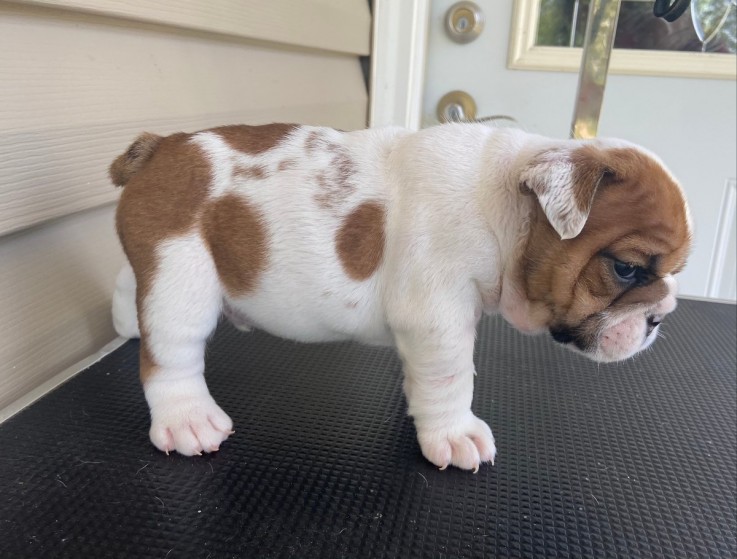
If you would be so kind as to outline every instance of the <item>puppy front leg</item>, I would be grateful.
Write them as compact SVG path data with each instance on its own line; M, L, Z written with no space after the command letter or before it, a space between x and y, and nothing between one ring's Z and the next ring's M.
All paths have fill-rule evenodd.
M444 470L449 464L476 472L482 462L494 462L496 450L491 430L485 422L474 415L471 408L475 370L473 362L473 350L475 338L475 323L462 328L446 330L440 333L435 329L417 329L395 332L397 347L404 364L404 388L409 407L409 414L413 417L422 453L429 461Z

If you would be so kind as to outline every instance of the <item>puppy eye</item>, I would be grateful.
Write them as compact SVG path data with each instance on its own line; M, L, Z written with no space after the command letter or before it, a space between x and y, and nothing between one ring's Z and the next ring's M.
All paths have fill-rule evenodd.
M632 281L636 279L640 267L628 264L618 260L614 260L614 270L619 278L625 281Z

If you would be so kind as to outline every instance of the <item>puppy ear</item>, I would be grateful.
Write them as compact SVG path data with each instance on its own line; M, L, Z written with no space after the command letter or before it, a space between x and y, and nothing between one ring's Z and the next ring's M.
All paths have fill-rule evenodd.
M520 186L535 194L549 222L563 240L574 238L580 233L584 226L592 206L595 194L602 181L614 181L614 172L605 164L602 150L592 145L583 145L572 150L555 148L536 154L520 174Z

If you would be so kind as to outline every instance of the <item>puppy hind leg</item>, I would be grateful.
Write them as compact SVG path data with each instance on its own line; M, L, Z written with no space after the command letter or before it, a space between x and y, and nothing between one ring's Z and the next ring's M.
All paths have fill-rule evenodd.
M219 450L219 446L232 432L232 422L210 395L204 379L204 361L206 340L216 326L221 308L222 292L212 258L199 235L191 235L170 241L159 247L157 271L149 291L142 302L140 315L142 328L141 363L141 374L145 395L151 414L150 438L153 444L162 451L174 450L186 456Z
M137 314L136 299L136 281L134 273L130 263L126 260L117 277L112 302L112 314L114 327L119 336L127 338L140 338L140 333Z

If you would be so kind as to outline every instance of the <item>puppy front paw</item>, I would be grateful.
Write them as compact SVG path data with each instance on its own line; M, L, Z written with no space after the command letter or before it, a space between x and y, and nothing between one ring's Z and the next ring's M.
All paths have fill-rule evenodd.
M451 465L477 473L481 463L490 462L493 466L496 453L495 441L491 430L487 424L469 411L456 420L452 420L441 423L434 423L417 425L418 439L422 452L426 459L443 469Z
M150 439L158 449L167 453L174 451L186 456L198 455L204 452L215 452L233 431L233 422L208 394L183 398L159 404L151 408L151 420Z

